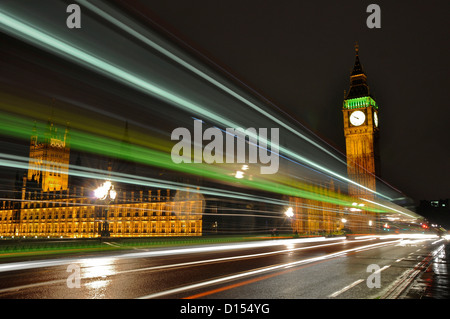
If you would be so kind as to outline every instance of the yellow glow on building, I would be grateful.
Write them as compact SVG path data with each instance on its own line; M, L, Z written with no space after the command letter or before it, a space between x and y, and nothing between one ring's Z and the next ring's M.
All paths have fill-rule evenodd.
M70 187L68 169L70 152L69 133L67 127L63 135L58 135L56 127L49 121L43 140L39 140L35 128L31 137L28 172L23 178L20 198L0 201L0 236L83 238L100 237L106 224L111 237L186 236L202 236L202 215L205 203L202 195L195 192L179 192L172 197L168 189L164 197L159 189L154 195L151 190L143 191L118 190L116 200L107 204L93 196L84 187Z
M152 197L150 191L147 197L140 197L116 204L104 205L98 204L95 199L84 196L82 188L79 193L69 194L55 192L48 194L40 192L39 199L24 201L18 219L13 218L16 210L11 207L11 202L3 200L0 212L0 235L5 236L86 238L99 237L101 225L105 222L106 215L111 237L138 237L161 236L202 236L202 215L204 207L204 202L200 195L194 200L191 195L186 201L179 197L175 200L169 196L161 196L159 190L157 196ZM109 214L104 214L107 209Z

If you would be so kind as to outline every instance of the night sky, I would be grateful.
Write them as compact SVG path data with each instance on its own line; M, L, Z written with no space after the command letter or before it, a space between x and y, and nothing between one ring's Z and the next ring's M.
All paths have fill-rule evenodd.
M130 1L140 12L159 24L165 29L218 64L293 116L335 147L345 152L341 109L344 91L349 89L349 74L354 62L354 43L358 41L361 62L367 75L371 92L379 104L381 172L381 178L415 200L450 198L450 176L449 83L449 19L450 3L446 1L376 1L381 9L381 29L369 29L366 25L368 1L147 1Z
M358 42L360 59L366 73L371 91L379 106L381 174L382 179L415 200L449 198L450 165L449 96L449 19L450 3L446 1L376 1L381 8L381 29L369 29L366 25L368 1L209 1L161 1L110 1L134 18L153 26L158 25L160 30L187 50L199 55L209 63L231 75L274 103L276 107L286 112L344 154L345 144L343 131L342 106L344 91L349 89L349 75L355 59L354 43ZM7 53L2 62L3 84L13 83L12 79L26 87L38 88L42 83L38 77L44 78L39 67L27 69L28 74L14 72L12 58L25 55L24 61L31 61L38 66L52 60L55 90L61 81L79 80L71 68L37 50L8 39L3 48ZM85 81L82 88L75 86L59 94L68 96L85 93L93 104L100 101L118 109L123 108L116 95L88 95L86 89L95 90L98 78L92 78L90 89ZM57 14L63 24L67 14L58 9L48 8ZM45 2L26 2L37 10L42 10ZM63 1L61 6L67 6L71 1ZM92 35L103 39L101 33ZM126 46L119 49L126 53ZM114 85L108 88L114 92Z

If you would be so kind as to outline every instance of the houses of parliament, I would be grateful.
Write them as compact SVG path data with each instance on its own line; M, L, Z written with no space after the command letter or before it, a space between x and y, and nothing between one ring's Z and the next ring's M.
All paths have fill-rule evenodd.
M1 200L0 205L0 235L9 237L92 238L106 235L112 237L186 236L202 236L202 214L204 207L204 200L194 193L188 191L172 195L169 190L117 190L117 196L113 201L105 202L98 199L93 195L94 190L78 185L69 185L69 169L70 149L69 128L59 135L56 127L49 121L44 137L39 137L34 127L30 143L28 172L21 178L16 175L15 200Z
M202 196L197 192L187 193L177 197L168 190L132 189L117 190L117 196L113 201L106 203L94 198L92 189L85 188L82 183L72 185L69 180L70 138L70 129L59 134L54 124L49 121L46 132L42 138L34 129L30 141L28 172L22 177L16 176L15 200L0 200L0 236L12 237L87 238L106 235L113 237L188 236L201 236L206 228L203 217L206 204ZM342 106L344 134L346 142L347 168L348 177L363 187L349 186L346 192L351 198L374 200L372 191L376 191L376 180L378 173L378 106L370 92L366 76L359 59L359 48L355 45L355 62L350 75L350 89L346 92ZM320 232L332 233L347 228L357 233L373 232L375 229L376 215L362 210L346 216L347 224L342 220L344 208L334 204L305 198L289 197L294 217L291 224L292 230L300 234ZM342 192L331 183L328 185L312 186L311 190L324 196Z

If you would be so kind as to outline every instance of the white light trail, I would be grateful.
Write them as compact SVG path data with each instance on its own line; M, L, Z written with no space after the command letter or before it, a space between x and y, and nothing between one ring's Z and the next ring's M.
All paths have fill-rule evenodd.
M95 71L109 76L118 81L134 88L163 100L175 106L187 109L197 114L202 114L206 117L214 121L222 123L228 127L240 127L235 123L226 119L222 116L211 111L200 105L193 103L187 99L155 84L148 80L137 76L129 72L125 69L110 63L104 59L93 55L86 51L64 42L23 22L18 19L0 11L0 26L4 30L11 34L28 40L37 45L78 63ZM280 150L293 158L327 174L384 198L390 200L392 199L333 171L290 150L280 146ZM270 141L266 141L267 145L270 145Z
M401 211L396 209L389 206L384 205L380 203L363 198L360 198L360 199L371 203L388 209L399 213L415 219L418 217L416 216L414 216Z
M113 255L109 255L108 257L76 258L69 258L46 260L23 262L16 262L0 264L0 272L41 268L45 267L60 266L75 263L87 263L91 264L99 263L104 264L101 260L112 260L134 258L146 258L167 256L191 254L210 252L214 252L255 248L304 243L324 242L335 241L337 242L329 245L336 244L345 239L345 237L328 238L322 237L317 237L313 238L300 238L294 239L266 240L255 242L238 243L222 245L210 245L206 246L171 249L166 249ZM278 251L274 253L277 253L293 250L292 249ZM307 248L297 248L300 249L309 249ZM313 246L309 248L317 247L318 246ZM254 255L255 258L258 254ZM249 254L246 258L250 256Z
M209 286L239 279L281 269L286 268L294 267L300 265L335 258L346 254L347 253L356 251L362 248L373 249L378 248L382 246L389 245L394 243L397 241L393 241L388 243L379 243L356 248L340 251L335 253L331 253L324 256L316 257L300 260L294 262L284 263L273 266L265 267L257 269L228 276L218 278L194 284L155 293L140 297L137 299L148 299L157 298L178 293L180 293Z
M258 106L231 89L184 60L156 43L141 33L129 26L133 23L123 15L118 19L109 14L85 0L78 0L81 4L97 14L120 28L137 39L148 45L180 65L206 80L217 87L250 107L273 121L316 147L336 159L340 162L346 165L346 163L335 155L308 137L302 134L279 119L273 116L259 107ZM126 24L121 21L127 21L127 24ZM119 14L116 11L115 14Z

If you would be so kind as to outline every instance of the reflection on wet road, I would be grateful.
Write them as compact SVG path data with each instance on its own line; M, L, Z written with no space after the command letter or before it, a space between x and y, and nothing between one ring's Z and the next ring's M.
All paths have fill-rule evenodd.
M441 285L447 287L448 273L444 262L446 251L441 249L438 255L430 257L444 242L433 238L398 238L393 235L381 238L369 237L350 240L343 238L330 238L271 240L247 243L241 243L159 249L145 249L86 258L58 258L39 261L26 261L0 264L0 298L77 298L82 299L177 298L266 298L270 299L297 298L378 298L408 269L413 269L418 262L425 258L433 258L432 269L435 290L429 293L439 294ZM374 266L379 270L373 274L380 276L380 288L374 288L367 284L367 279L372 273L367 270ZM70 265L79 270L79 288L69 288L68 278L73 279L78 273L69 270Z

